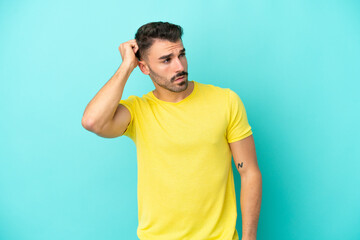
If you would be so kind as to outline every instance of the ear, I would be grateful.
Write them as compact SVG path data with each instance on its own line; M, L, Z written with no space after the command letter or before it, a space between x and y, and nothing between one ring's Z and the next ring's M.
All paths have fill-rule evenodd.
M145 61L141 60L140 60L138 64L140 69L145 75L149 75L150 72L148 67Z

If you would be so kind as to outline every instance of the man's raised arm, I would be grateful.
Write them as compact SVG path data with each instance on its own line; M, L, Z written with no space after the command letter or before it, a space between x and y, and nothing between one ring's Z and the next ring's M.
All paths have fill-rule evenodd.
M82 126L86 129L100 136L109 138L114 137L121 136L126 129L129 123L131 118L129 110L119 103L121 99L125 85L130 75L138 64L138 61L135 55L138 49L138 46L135 39L123 43L118 47L122 58L122 63L116 72L107 83L103 86L86 107L82 119Z

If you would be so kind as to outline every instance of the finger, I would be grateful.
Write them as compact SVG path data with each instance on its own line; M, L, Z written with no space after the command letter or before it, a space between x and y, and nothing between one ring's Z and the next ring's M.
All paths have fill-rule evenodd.
M131 48L135 47L135 44L130 42L125 42L127 43L124 43L123 47L126 48Z
M136 40L134 38L133 40L130 40L126 43L132 44L130 45L136 44Z
M134 54L135 53L137 52L139 48L137 44L133 47Z

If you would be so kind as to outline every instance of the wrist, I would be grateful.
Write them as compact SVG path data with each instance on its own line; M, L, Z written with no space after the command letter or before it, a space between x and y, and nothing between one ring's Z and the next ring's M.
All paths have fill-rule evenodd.
M242 240L256 240L256 235L245 235L247 236L243 235L241 239Z
M138 65L136 65L132 62L128 61L124 61L121 63L121 67L122 66L126 69L131 71Z
M242 237L242 239L240 240L256 240L256 237Z
M132 64L128 62L122 62L118 69L119 74L121 72L127 76L128 78L134 69L134 65L133 67Z

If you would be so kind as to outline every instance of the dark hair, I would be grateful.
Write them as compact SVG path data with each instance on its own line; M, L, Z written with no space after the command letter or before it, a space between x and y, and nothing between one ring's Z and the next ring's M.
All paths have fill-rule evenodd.
M161 39L170 41L175 42L181 38L183 34L183 30L181 26L174 24L158 21L160 22L151 22L144 25L140 27L137 31L135 35L135 39L138 45L139 49L136 53L136 57L140 60L144 56L146 52L152 45L155 39Z

